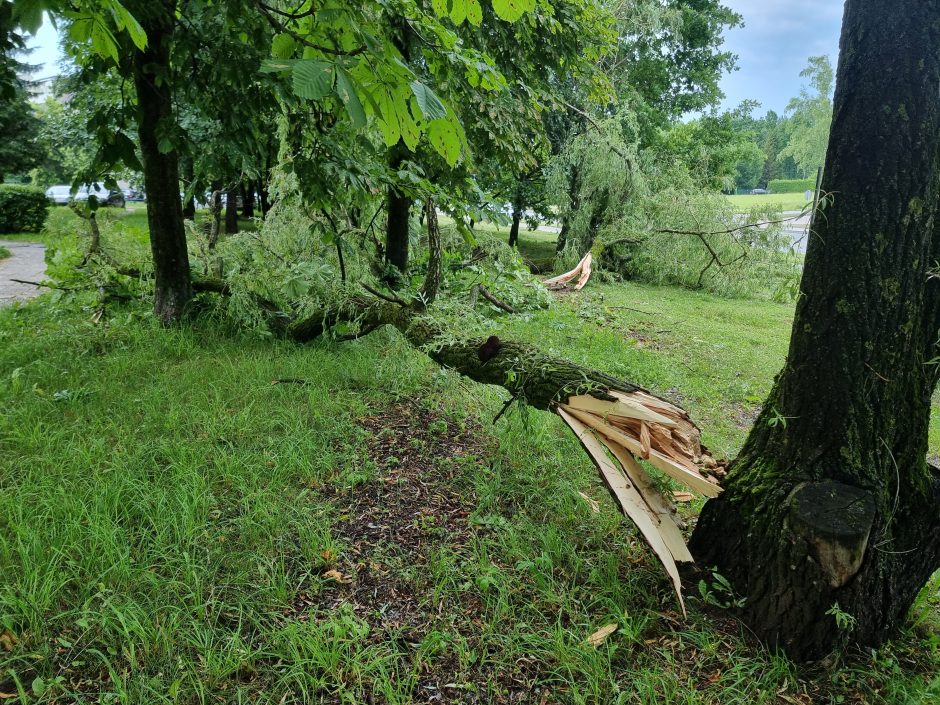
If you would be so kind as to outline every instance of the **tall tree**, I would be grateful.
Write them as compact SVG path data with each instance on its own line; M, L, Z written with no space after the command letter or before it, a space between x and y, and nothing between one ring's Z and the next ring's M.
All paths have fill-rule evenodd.
M813 175L824 160L833 112L832 96L834 72L827 56L813 56L808 59L807 67L801 71L800 77L809 78L811 90L804 87L799 96L792 98L786 110L789 114L788 127L789 132L787 145L781 153L781 157L791 157L806 177Z
M938 382L938 331L940 327L940 283L932 274L940 254L940 125L940 5L912 0L847 0L843 22L833 124L827 152L823 189L836 195L811 235L787 361L726 481L725 494L705 506L691 543L699 563L716 567L746 599L743 615L757 634L799 659L823 656L842 635L860 644L878 645L901 622L924 583L940 563L940 473L925 461L931 396Z
M189 261L180 194L179 156L174 144L165 137L176 124L173 101L173 84L169 79L171 50L176 21L176 0L160 0L156 2L141 2L130 5L148 38L146 48L130 52L130 69L137 95L137 123L145 186L148 202L147 213L155 275L155 314L165 325L179 320L192 297Z

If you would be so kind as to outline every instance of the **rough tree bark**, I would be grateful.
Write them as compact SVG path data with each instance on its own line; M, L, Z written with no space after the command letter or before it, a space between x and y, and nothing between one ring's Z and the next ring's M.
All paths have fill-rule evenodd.
M523 214L524 205L521 201L521 196L517 193L513 201L512 221L509 233L509 246L515 249L518 245L518 241L520 226Z
M163 153L159 147L160 128L174 120L171 82L160 78L169 68L170 60L169 52L175 18L175 3L163 1L150 3L136 15L146 32L148 39L146 49L133 53L132 68L137 97L138 129L148 204L147 213L155 275L155 312L159 320L168 325L179 320L192 297L190 271L179 186L178 153L173 149Z
M192 157L187 157L181 160L181 169L185 182L186 189L189 190L194 179L194 171ZM187 220L195 220L196 209L195 198L192 194L189 198L184 201L183 208L183 217Z
M409 252L409 237L410 211L414 199L394 187L389 187L387 202L387 220L385 258L387 262L393 265L403 273L407 272ZM390 159L390 166L393 171L397 171L410 154L403 142L392 148Z
M240 189L243 201L243 208L242 215L246 218L254 218L255 193L253 183L250 179L246 182L242 182L240 185Z
M226 234L237 234L238 230L238 222L237 199L238 189L233 187L226 190L225 194L226 198L225 217L225 228Z
M690 545L700 565L716 566L746 599L742 617L759 636L800 660L822 657L844 636L858 644L879 645L901 623L921 587L940 564L940 475L925 462L931 395L937 383L937 342L940 323L940 287L932 272L940 255L940 101L940 4L908 0L847 0L843 25L832 126L822 190L835 196L816 223L809 244L787 361L728 477L722 497L706 504ZM832 606L852 616L852 628L840 635Z

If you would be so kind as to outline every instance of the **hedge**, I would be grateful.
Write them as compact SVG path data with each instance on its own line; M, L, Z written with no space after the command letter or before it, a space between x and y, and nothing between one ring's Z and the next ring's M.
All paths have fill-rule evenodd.
M768 184L768 189L770 193L778 194L783 193L802 193L808 190L815 191L816 183L815 177L808 179L780 179L770 180Z
M0 233L39 232L43 227L49 206L49 202L43 191L37 188L18 184L0 184Z

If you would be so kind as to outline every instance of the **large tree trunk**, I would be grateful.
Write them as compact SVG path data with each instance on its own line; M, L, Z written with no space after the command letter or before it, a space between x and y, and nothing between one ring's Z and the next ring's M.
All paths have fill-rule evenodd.
M571 218L571 214L575 213L580 206L580 164L574 163L569 166L568 181L568 186L569 204L567 210L562 219L562 225L556 245L556 251L561 252L567 246L568 238L570 234Z
M509 233L509 239L508 243L510 247L515 248L518 246L518 240L522 216L522 212L518 208L514 206L512 217L512 221Z
M147 213L155 275L155 314L166 325L179 320L192 297L189 261L179 188L178 153L173 149L163 153L158 146L161 129L174 122L171 83L161 76L169 69L169 50L175 16L175 3L160 2L150 5L139 17L148 38L146 50L134 53L133 72L138 104L138 128L147 197Z
M242 216L248 219L254 218L254 213L255 195L253 183L250 179L246 182L242 182L240 185L240 189L243 201L243 207Z
M940 126L940 5L912 0L847 0L843 25L834 114L822 189L835 199L814 223L787 361L727 481L725 495L706 504L692 540L692 551L701 565L717 567L746 599L742 616L759 636L801 660L824 656L843 636L859 644L877 645L890 635L905 616L919 590L940 563L940 476L925 461L931 395L935 387L940 292L930 273L940 255L938 217Z
M410 212L413 200L410 196L391 186L388 191L387 204L387 218L385 260L403 273L407 272L409 252L410 220ZM393 171L397 171L410 153L402 142L392 149L390 166Z
M192 159L188 157L180 161L185 182L185 186L187 190L191 189L194 178L194 171ZM183 217L187 220L195 220L196 208L194 195L190 195L184 202L183 207Z
M225 215L225 228L226 234L236 234L238 231L237 188L231 188L225 191L226 200Z

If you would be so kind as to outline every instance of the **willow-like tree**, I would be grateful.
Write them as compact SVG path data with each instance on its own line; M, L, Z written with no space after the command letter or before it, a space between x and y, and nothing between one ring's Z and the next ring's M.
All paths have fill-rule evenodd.
M940 375L937 363L940 322L940 281L934 275L940 253L940 102L940 5L912 0L847 0L843 22L834 109L823 187L834 199L817 220L809 244L787 361L728 477L723 496L706 504L693 537L693 553L704 566L716 566L745 598L744 619L764 639L802 660L822 656L843 636L859 644L877 645L901 624L920 589L940 564L940 473L926 462L930 400Z

